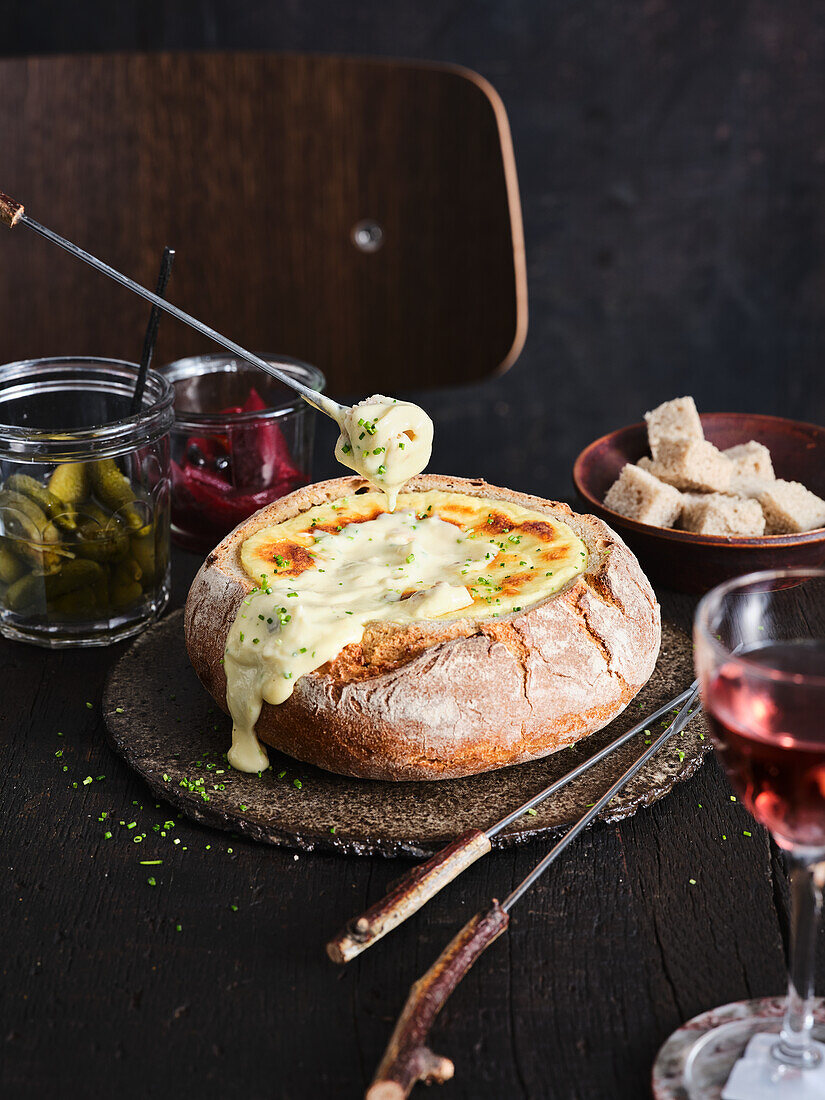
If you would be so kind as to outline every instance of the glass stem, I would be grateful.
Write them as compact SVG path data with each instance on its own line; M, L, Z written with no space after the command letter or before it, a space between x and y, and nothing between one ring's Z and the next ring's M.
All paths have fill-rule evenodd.
M786 1064L802 1068L818 1065L822 1055L814 1045L812 1038L813 1017L812 1008L816 934L821 904L821 893L815 882L812 866L800 858L790 855L791 918L788 1000L780 1038L773 1050L774 1057Z

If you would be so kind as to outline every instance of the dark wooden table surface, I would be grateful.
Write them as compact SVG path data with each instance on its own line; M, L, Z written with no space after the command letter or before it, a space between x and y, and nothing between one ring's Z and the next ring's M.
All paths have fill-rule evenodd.
M344 971L334 968L323 952L324 939L347 917L381 894L404 864L380 859L309 856L241 841L186 821L155 800L105 743L99 704L106 675L123 648L53 653L5 641L0 643L2 756L2 1047L0 1086L2 1097L245 1098L359 1097L370 1079L409 986L474 911L513 888L546 849L542 844L490 855L401 930ZM714 758L659 804L618 825L591 829L517 907L509 933L490 948L451 999L433 1033L434 1048L456 1062L456 1079L444 1087L443 1097L500 1100L511 1097L592 1100L646 1097L652 1060L662 1040L686 1018L718 1003L784 991L785 873L766 835L731 796ZM468 443L480 457L480 424L499 414L506 445L499 455L502 482L536 490L535 469L517 446L519 417L489 405L489 392L482 387L463 396L466 431L449 443L458 412L450 394L437 399L440 468L458 467L457 442ZM181 605L199 560L175 552L173 606ZM693 601L660 592L664 608L687 625ZM544 492L568 492L566 475ZM326 429L321 430L320 454L328 454ZM320 459L319 473L332 472L328 458Z
M14 54L114 48L260 48L416 57L471 65L492 80L504 98L513 127L528 245L531 327L523 358L510 374L467 395L439 394L434 468L545 494L567 494L571 460L584 444L677 393L693 392L701 410L761 411L822 422L825 417L822 217L825 20L821 6L754 4L532 0L440 4L277 0L173 5L139 2L11 0L1 50ZM0 642L0 843L3 873L0 1093L3 1097L254 1098L357 1097L370 1077L410 983L472 912L520 879L544 846L493 854L402 930L343 972L322 953L326 935L398 875L399 863L294 854L238 841L181 820L161 839L151 830L168 816L106 746L98 708L106 673L120 650L54 654ZM437 1050L456 1059L457 1073L444 1098L600 1100L648 1096L649 1067L660 1042L690 1014L733 999L781 992L787 915L785 875L767 838L731 796L713 758L694 779L628 822L589 831L516 910L510 932L487 952L445 1009L433 1037ZM196 561L177 554L173 604L182 604ZM137 822L149 837L138 846L113 821ZM29 332L31 354L51 354L35 328ZM123 358L133 356L138 337L124 333ZM690 604L679 599L671 608L687 618Z

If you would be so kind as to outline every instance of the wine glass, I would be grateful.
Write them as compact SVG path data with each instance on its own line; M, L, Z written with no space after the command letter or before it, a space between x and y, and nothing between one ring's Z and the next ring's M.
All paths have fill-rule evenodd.
M708 716L716 751L737 794L753 816L769 830L789 863L792 907L788 995L786 1004L771 998L725 1006L696 1018L665 1042L654 1069L655 1097L687 1097L691 1100L718 1100L733 1068L754 1034L775 1032L776 1040L765 1039L759 1085L765 1094L779 1098L799 1095L797 1090L823 1060L825 1027L814 1024L814 1012L825 1021L821 1004L813 999L814 948L821 898L816 865L825 860L825 568L758 572L728 581L709 592L698 605L694 627L695 657L704 708Z

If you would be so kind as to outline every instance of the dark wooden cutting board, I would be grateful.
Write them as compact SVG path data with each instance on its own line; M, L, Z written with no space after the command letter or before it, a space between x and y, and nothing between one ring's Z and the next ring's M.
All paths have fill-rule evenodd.
M111 744L144 779L154 793L194 819L257 840L307 851L322 850L345 854L425 857L469 827L486 828L681 691L694 679L690 638L670 624L664 624L661 654L651 680L623 714L608 726L578 744L538 761L458 780L391 783L337 776L270 750L271 769L256 777L234 771L223 759L230 742L231 723L198 682L183 645L183 611L176 611L147 630L118 661L108 681L102 705ZM603 762L493 840L494 846L504 847L554 833L574 822L638 756L647 738L642 733ZM661 798L696 771L711 743L701 714L645 767L602 816L614 822Z

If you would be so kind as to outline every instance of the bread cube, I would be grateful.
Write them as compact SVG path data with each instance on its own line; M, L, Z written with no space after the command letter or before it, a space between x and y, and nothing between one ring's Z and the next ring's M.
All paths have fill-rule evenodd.
M659 441L659 458L655 460L639 459L639 466L658 479L681 490L711 492L726 492L731 488L732 474L732 464L714 445L704 440L677 439L669 441Z
M693 397L687 396L663 403L652 411L645 413L649 445L654 461L664 461L661 450L663 444L679 440L699 442L704 439L703 430Z
M681 512L682 498L679 492L636 465L626 464L622 470L620 476L607 492L604 502L606 507L626 517L643 523L661 527L672 527Z
M767 447L755 441L750 442L732 447L722 452L732 464L732 477L730 491L739 496L747 498L756 498L763 492L767 490L775 479L770 452Z
M770 452L767 447L751 439L749 442L731 447L721 452L734 464L734 475L748 475L771 480L775 479Z
M765 519L758 501L750 499L742 499L719 493L703 494L683 494L683 504L680 522L681 528L695 533L722 536L758 536L764 533Z
M771 534L798 533L825 526L825 501L820 498L799 483L777 479L759 496L758 500L763 510L766 522L766 533Z

